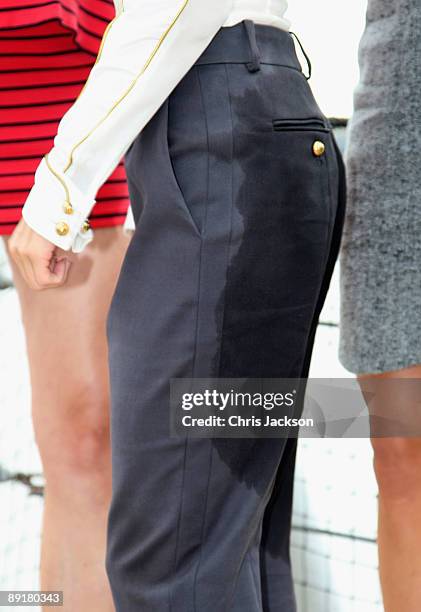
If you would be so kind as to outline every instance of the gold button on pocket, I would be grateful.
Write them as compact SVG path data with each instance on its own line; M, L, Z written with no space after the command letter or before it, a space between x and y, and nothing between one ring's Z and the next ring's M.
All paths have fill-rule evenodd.
M69 225L67 223L63 222L60 222L56 224L56 233L60 236L65 236L69 233L70 229Z
M88 232L90 228L90 225L89 220L85 220L81 228L81 232L84 233Z
M312 149L314 156L318 157L322 156L325 152L325 144L321 141L317 140L315 141L314 141Z
M63 206L64 213L67 215L72 215L74 211L72 204L68 201L66 200Z

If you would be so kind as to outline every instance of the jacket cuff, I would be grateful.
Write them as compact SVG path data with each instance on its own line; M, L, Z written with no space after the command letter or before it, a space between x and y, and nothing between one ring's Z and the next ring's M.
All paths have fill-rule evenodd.
M23 208L22 214L25 221L34 231L63 250L71 250L77 253L82 251L93 238L93 234L86 219L95 202L83 195L67 176L49 166L44 158L39 165L35 174L35 183L30 192Z

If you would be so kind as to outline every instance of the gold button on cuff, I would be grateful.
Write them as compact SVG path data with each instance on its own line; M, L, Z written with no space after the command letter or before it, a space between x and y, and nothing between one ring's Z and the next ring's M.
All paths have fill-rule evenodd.
M68 201L66 200L63 206L64 213L67 215L72 215L74 211L72 204Z
M88 220L87 221L86 219L81 228L81 232L84 233L88 232L90 228L90 224Z
M56 224L56 233L60 236L65 236L69 233L70 229L68 224L64 222L60 222Z
M322 141L316 140L313 144L312 150L314 155L318 157L322 156L325 152L325 145Z

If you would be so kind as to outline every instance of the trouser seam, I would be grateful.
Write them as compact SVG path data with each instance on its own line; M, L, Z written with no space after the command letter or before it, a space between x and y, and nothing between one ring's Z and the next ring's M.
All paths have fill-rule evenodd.
M228 100L230 113L231 131L232 136L231 147L231 195L230 228L227 247L227 257L225 269L227 270L230 259L230 253L232 240L233 226L234 191L233 161L235 158L234 126L232 108L232 101L227 64L224 65L226 77ZM217 356L215 363L215 374L220 376L220 365L222 349L224 324L225 324L225 297L224 295L221 319L221 326L220 339Z
M191 370L191 377L194 378L196 367L199 326L200 307L202 259L203 259L203 239L201 239L199 253L199 257L197 279L196 310L196 316L194 336L194 341ZM180 495L179 507L177 523L177 529L175 545L174 557L173 576L175 577L177 573L177 568L179 547L180 533L182 518L183 503L185 490L185 482L186 468L189 445L189 438L187 437L184 444L183 469L182 481ZM170 612L173 610L171 592L171 586L170 588L169 596Z
M208 502L209 493L212 469L213 455L213 448L210 441L208 441L210 448L208 475L205 498L205 504L203 512L203 516L201 529L200 542L200 549L199 556L196 567L194 575L193 588L193 606L194 612L201 612L197 607L197 600L196 598L197 594L196 583L197 585L198 576L203 554L203 544L206 525Z

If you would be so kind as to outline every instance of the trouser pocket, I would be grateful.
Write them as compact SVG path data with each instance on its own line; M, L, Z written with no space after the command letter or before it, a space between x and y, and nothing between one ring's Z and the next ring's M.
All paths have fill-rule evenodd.
M324 133L328 133L330 131L328 123L320 118L315 118L297 119L274 119L272 123L274 131L313 131Z
M206 222L208 183L208 138L205 112L199 82L198 69L194 67L188 74L167 101L167 143L168 159L173 181L186 212L198 232L203 235Z

